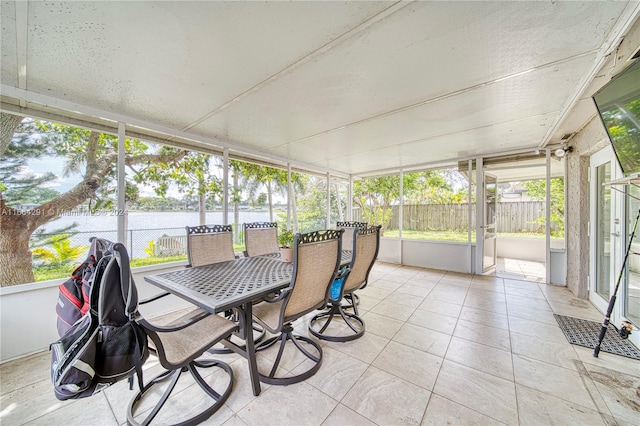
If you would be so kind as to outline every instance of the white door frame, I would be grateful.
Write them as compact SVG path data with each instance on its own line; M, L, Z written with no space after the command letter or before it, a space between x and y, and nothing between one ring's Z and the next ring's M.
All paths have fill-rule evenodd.
M590 178L590 223L589 230L590 234L589 299L599 310L605 314L619 274L624 250L623 246L624 218L624 202L622 194L611 188L610 234L611 234L609 250L610 254L609 267L609 298L605 299L595 291L597 276L596 266L598 253L596 245L597 225L597 177L596 173L597 167L609 162L611 166L611 173L610 180L620 179L622 175L611 147L607 146L606 148L594 154L590 158L589 174ZM620 321L622 299L618 293L618 299L621 303L616 303L611 318L612 324Z

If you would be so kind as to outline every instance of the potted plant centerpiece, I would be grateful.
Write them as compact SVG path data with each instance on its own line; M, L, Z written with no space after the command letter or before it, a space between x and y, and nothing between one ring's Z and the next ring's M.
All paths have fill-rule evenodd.
M293 256L294 234L292 230L284 228L279 231L278 236L278 241L280 248L281 260L285 262L293 262Z

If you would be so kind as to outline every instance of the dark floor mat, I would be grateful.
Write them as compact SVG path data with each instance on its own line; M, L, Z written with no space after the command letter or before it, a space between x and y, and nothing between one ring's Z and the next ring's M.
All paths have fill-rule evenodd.
M562 330L570 343L590 348L595 348L602 325L601 323L562 315L553 314ZM627 340L621 338L616 328L610 323L601 346L601 351L640 360L640 350Z

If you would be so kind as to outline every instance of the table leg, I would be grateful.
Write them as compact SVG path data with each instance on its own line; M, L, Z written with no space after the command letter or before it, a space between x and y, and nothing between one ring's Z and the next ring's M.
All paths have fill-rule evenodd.
M244 333L246 352L253 393L256 397L260 394L261 390L260 382L258 373L256 356L255 345L253 337L252 306L252 302L244 303L242 311L244 318Z

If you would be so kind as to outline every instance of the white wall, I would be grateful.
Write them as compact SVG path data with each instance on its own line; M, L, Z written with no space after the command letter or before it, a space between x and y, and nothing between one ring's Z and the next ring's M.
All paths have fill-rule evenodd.
M402 263L405 265L423 267L444 270L466 273L471 273L472 270L470 246L466 243L413 240L412 240L402 240Z
M401 255L401 241L396 238L380 238L380 243L378 255L378 261L398 264L402 262Z
M58 286L64 279L0 288L0 363L32 353L48 349L49 345L58 339L57 328L56 305L58 297ZM157 266L148 266L133 269L134 279L138 288L140 300L159 292L158 288L144 281L144 275L160 273L182 268L186 262L176 262L169 265ZM149 305L141 306L140 310L142 314L148 317L172 311L189 305L188 303L171 296Z

